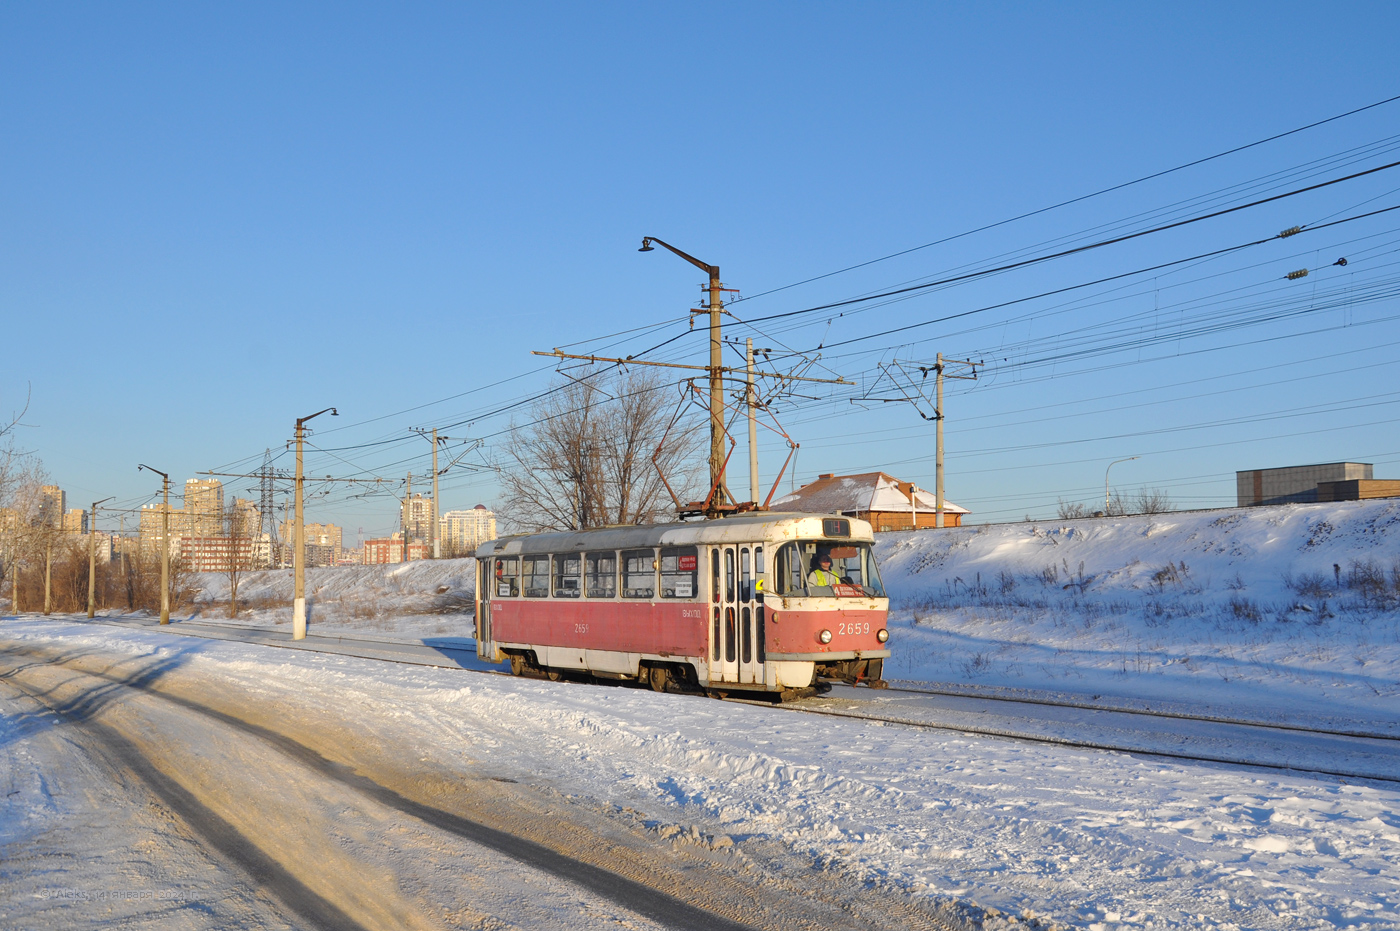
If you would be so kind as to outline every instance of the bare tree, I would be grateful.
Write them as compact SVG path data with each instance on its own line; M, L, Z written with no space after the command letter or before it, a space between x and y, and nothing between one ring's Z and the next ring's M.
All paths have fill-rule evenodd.
M531 423L512 427L510 442L500 460L504 498L503 517L520 530L576 529L615 524L642 524L663 518L673 507L656 466L679 493L689 494L698 476L698 435L688 414L667 433L677 398L666 381L653 371L624 370L605 375L591 373L564 381L531 408ZM660 446L655 465L651 461Z
M1088 508L1082 502L1068 502L1061 498L1058 501L1057 511L1059 519L1069 519L1090 517L1092 514Z
M1107 516L1124 516L1136 514L1150 514L1163 513L1173 510L1173 505L1167 493L1161 489L1148 489L1144 487L1131 497L1125 497L1118 493L1114 494L1108 505Z
M223 515L223 548L220 552L221 569L229 584L229 600L228 617L236 618L238 610L238 590L243 575L254 567L254 532L257 528L255 520L256 512L240 505L240 499L235 499L232 506L226 508Z

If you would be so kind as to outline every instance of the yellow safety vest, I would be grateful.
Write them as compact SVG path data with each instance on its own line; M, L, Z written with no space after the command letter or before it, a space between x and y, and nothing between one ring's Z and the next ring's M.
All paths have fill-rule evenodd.
M840 578L836 573L819 569L815 569L812 573L809 579L813 584L820 586L830 587L836 584L840 584Z

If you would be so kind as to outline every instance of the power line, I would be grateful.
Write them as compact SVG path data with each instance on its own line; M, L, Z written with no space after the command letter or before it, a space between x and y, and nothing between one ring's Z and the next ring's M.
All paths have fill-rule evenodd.
M733 301L752 300L905 255L992 229L1161 177L1262 145L1399 100L1400 94L1391 97L1246 144L1096 191L999 221L959 233L934 241L766 291Z

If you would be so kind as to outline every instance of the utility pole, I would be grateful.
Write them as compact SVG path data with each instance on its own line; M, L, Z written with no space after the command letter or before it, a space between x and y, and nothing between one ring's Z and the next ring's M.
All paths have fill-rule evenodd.
M87 615L89 619L94 618L96 605L95 592L96 560L96 538L97 532L96 521L97 509L100 504L113 499L110 497L93 503L90 513L89 526L89 575Z
M936 507L935 528L943 528L945 519L944 512L944 428L943 405L943 387L944 367L942 354L938 352L936 362L936 399L935 403L936 419Z
M43 614L47 616L51 613L52 602L51 593L51 564L53 535L55 531L52 527L46 527L45 577L45 586Z
M911 521L911 530L917 530L917 486L910 482Z
M756 411L757 403L755 384L753 340L749 337L746 341L746 394L748 421L749 464L750 482L750 500L757 504L759 497L759 484Z
M303 497L304 499L303 448L306 422L328 412L333 416L339 416L335 408L327 408L316 413L296 420L295 427L296 459L294 487L295 502L293 639L305 639L307 622L305 596L305 542Z
M439 511L438 504L439 484L437 431L435 427L432 431L432 444L433 454L432 458L433 480L432 524L431 533L433 560L440 558L439 533Z
M976 380L976 369L981 363L964 360L953 360L945 363L942 353L937 353L934 369L935 375L936 464L936 487L935 491L936 503L935 526L942 529L945 525L944 492L944 446L943 381L945 377ZM970 368L970 374L953 374L944 372L948 364Z
M411 498L411 487L412 473L408 472L406 482L406 490L401 519L401 526L402 562L406 564L409 560L409 530L412 509Z
M720 277L720 268L703 262L655 237L644 237L641 252L653 251L652 243L658 244L708 273L709 279L707 290L709 294L708 307L710 342L709 364L710 416L710 446L709 469L713 492L711 511L717 514L724 505L733 503L733 499L724 482L725 454L724 450L723 397L723 371L720 315L723 309L721 295L724 289Z
M169 590L169 499L170 480L168 474L143 464L138 464L138 471L144 469L162 476L163 482L162 535L161 590L161 610L159 623L163 625L169 624L170 605Z

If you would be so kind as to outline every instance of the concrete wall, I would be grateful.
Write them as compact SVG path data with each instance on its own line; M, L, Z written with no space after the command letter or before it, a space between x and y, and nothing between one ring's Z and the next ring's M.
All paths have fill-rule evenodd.
M1373 465L1364 463L1341 462L1237 472L1237 506L1248 506L1288 503L1306 503L1318 501L1318 484L1364 480L1371 480L1373 476Z
M1336 482L1320 482L1317 488L1317 502L1327 502L1361 500L1377 498L1400 497L1400 480L1352 480Z

